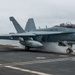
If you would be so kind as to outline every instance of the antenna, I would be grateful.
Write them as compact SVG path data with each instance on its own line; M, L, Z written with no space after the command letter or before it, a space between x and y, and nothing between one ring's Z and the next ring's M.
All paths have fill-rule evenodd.
M47 29L47 24L46 27Z
M40 27L39 25L39 29L42 29Z

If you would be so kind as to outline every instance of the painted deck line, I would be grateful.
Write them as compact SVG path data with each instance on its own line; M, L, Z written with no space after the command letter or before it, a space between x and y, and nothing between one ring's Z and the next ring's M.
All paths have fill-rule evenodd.
M1 63L0 66L2 65Z
M6 66L4 67L8 68L21 71L30 73L40 75L52 75L54 74L49 74L41 72L31 70L25 69L20 68L11 66Z

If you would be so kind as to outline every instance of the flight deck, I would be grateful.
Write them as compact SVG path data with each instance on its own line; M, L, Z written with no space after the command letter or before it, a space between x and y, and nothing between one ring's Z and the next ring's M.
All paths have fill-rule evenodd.
M55 53L45 52L37 51L39 50L33 51L34 50L30 51L25 51L24 49L20 49L16 48L17 49L13 48L8 48L1 46L0 47L0 75L18 75L16 74L21 75L75 75L75 58L74 54L69 55L65 54Z

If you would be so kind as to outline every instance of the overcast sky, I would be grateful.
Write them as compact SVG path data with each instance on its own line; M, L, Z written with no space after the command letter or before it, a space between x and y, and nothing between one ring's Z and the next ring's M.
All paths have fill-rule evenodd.
M75 23L75 0L0 0L0 33L3 33L16 32L14 27L12 23L13 22L10 22L9 18L10 16L14 16L16 19L20 24L23 28L24 30L25 28L26 23L28 19L29 18L34 18L35 23L37 28L40 26L41 28L45 28L46 24L48 27L51 27L57 24L59 24L65 22L65 23L68 22Z

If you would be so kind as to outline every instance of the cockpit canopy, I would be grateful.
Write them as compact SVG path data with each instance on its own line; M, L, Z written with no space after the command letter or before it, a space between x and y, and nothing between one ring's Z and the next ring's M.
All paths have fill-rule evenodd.
M75 28L75 24L73 24L69 22L67 23L62 23L58 26L58 24L56 27L62 27L71 28Z
M74 28L75 28L75 24L67 23L61 23L60 26L63 27Z

